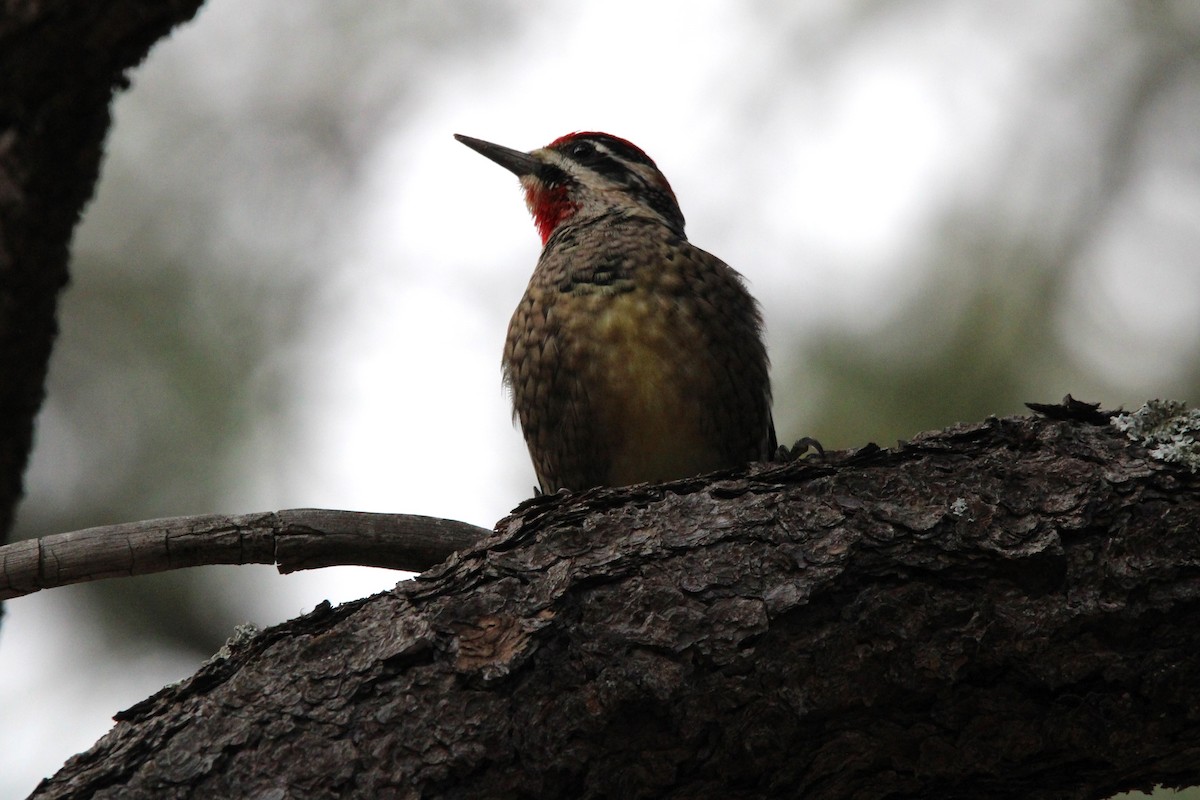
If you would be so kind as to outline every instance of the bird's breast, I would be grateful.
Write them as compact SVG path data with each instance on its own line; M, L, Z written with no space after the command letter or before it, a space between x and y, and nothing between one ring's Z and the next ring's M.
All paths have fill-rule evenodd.
M609 485L624 485L697 474L718 468L722 462L709 433L704 432L705 403L712 391L712 378L699 351L699 333L673 299L640 290L617 293L591 293L562 298L569 308L562 308L568 363L562 365L577 377L600 435L609 443Z

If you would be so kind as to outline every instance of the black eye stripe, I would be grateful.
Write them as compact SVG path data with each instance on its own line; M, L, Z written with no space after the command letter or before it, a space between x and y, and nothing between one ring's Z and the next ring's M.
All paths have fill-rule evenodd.
M601 163L614 161L612 156L605 150L587 142L578 142L567 147L564 154L568 159L587 167L594 167Z
M574 139L555 148L566 157L575 162L609 176L615 175L616 169L605 167L606 163L615 161L623 171L629 172L628 164L645 165L657 170L653 161L639 149L622 140L602 134L590 134L585 137Z
M627 162L645 165L656 168L654 162L639 149L617 138L603 135L593 137L595 142L613 155Z
M602 153L598 153L584 162L579 162L598 174L623 185L632 185L636 183L641 183L640 177L633 173L627 165L614 157Z
M629 163L608 152L603 144L596 145L586 142L577 142L568 146L563 154L568 159L594 173L610 180L619 185L629 186L645 184L644 178L632 169Z

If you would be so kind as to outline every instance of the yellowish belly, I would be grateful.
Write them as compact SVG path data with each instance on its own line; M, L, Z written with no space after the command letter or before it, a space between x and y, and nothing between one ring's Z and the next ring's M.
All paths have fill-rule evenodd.
M605 298L606 303L594 310L588 334L594 338L585 363L586 381L592 391L593 412L598 415L611 445L609 485L619 485L684 477L720 468L721 458L704 427L705 403L711 402L712 378L694 352L697 345L695 332L671 319L655 300L634 293Z

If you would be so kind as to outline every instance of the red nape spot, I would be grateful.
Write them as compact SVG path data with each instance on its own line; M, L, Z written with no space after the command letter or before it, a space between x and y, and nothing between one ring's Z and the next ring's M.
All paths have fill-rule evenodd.
M578 205L569 200L566 187L560 186L548 188L540 185L526 188L526 201L534 220L543 244L547 242L554 231L561 223L573 216L578 209Z

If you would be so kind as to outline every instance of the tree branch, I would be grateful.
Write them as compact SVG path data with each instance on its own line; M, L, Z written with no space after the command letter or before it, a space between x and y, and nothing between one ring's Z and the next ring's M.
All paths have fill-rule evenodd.
M1098 798L1126 789L1200 782L1200 476L1109 424L1008 417L919 436L893 450L867 449L818 461L753 466L747 474L538 498L523 505L488 538L391 592L314 613L238 641L194 676L121 713L112 732L36 790L37 798L332 797L810 798L888 797ZM1195 442L1195 426L1169 439Z
M48 588L112 577L126 577L201 565L265 563L277 565L281 573L337 565L374 566L416 572L422 572L489 535L491 531L467 523L424 516L311 509L296 509L243 515L209 515L169 518L98 527L0 546L0 601Z

